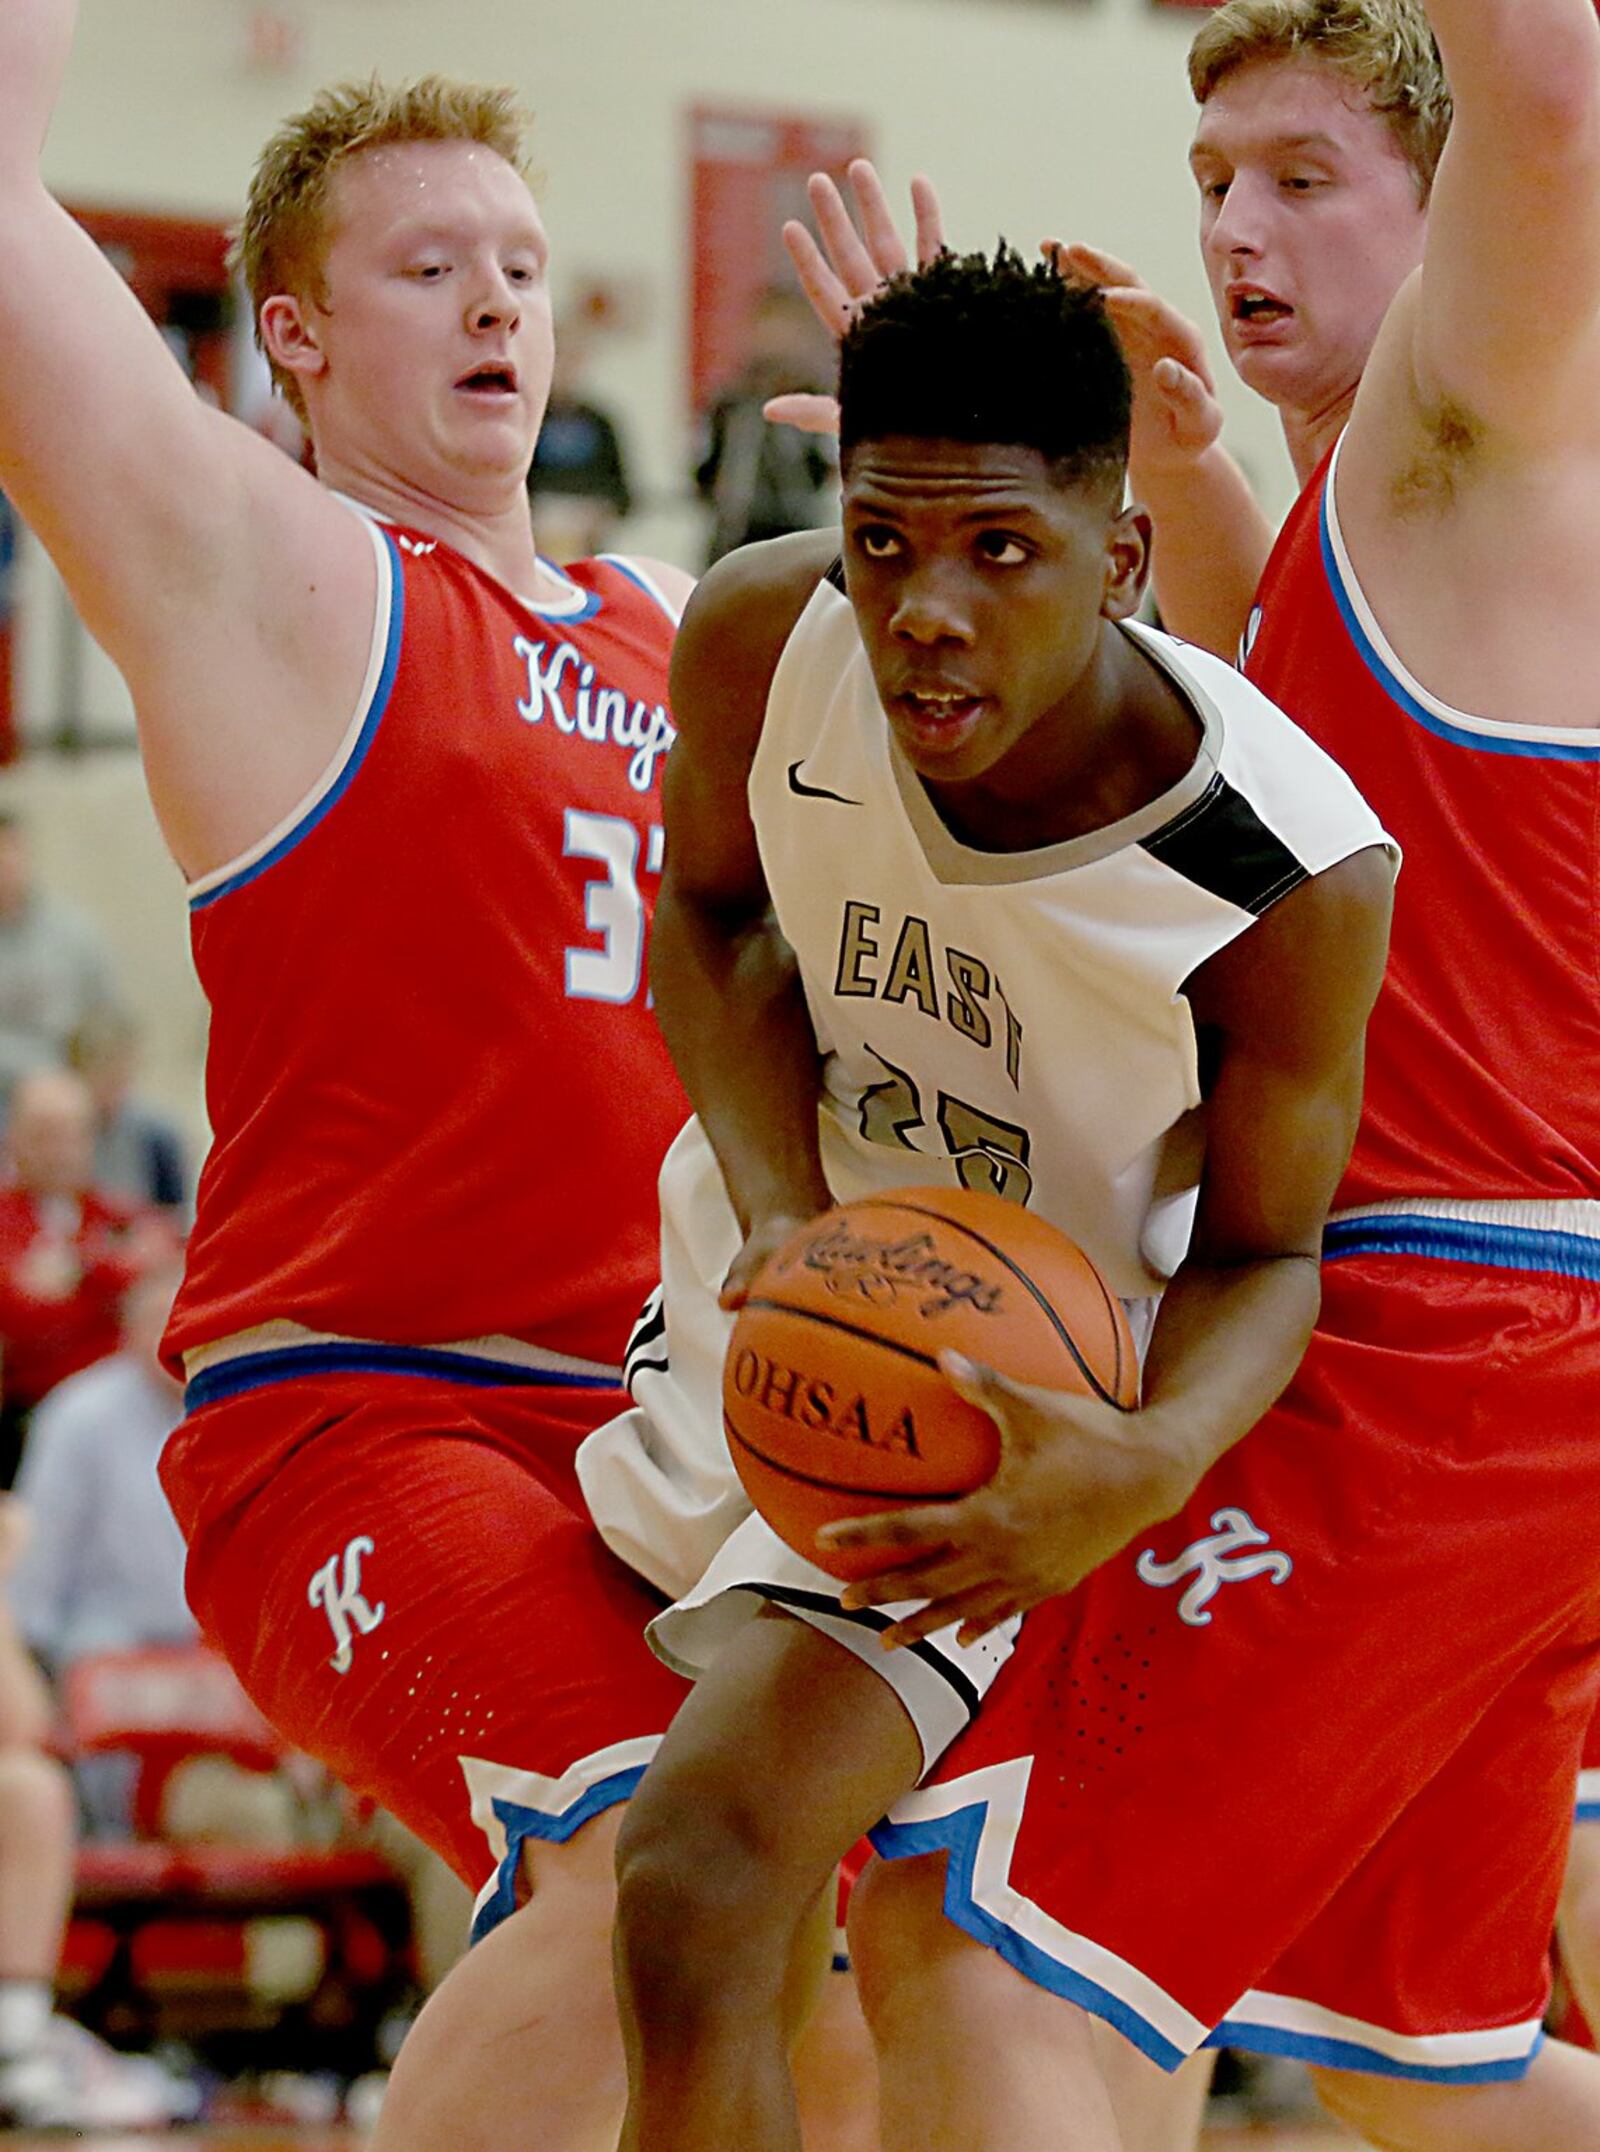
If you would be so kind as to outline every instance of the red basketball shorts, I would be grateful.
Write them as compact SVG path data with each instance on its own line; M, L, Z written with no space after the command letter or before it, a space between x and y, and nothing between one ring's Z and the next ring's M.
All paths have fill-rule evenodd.
M944 1851L947 1915L1032 1980L1100 2015L1169 2069L1199 2044L1227 2045L1397 2076L1468 2082L1519 2076L1537 2046L1547 1993L1547 1953L1572 1819L1572 1788L1600 1684L1600 1422L1600 1285L1579 1279L1364 1252L1326 1266L1322 1323L1294 1384L1276 1409L1211 1471L1182 1515L1142 1535L1075 1594L1032 1613L976 1720L873 1838L890 1858Z
M686 1688L646 1647L642 1630L662 1602L604 1548L581 1506L570 1460L581 1435L627 1401L619 1391L461 1384L385 1373L284 1380L200 1407L174 1433L163 1460L163 1481L189 1543L188 1596L203 1629L277 1728L354 1790L395 1813L480 1893L475 1933L483 1933L513 1909L523 1841L568 1839L592 1815L629 1796Z

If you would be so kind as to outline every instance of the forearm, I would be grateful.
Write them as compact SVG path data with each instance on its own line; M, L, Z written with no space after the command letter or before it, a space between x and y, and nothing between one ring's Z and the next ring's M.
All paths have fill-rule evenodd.
M1264 1416L1287 1385L1305 1352L1320 1304L1320 1266L1312 1256L1289 1256L1235 1265L1185 1264L1163 1297L1146 1360L1140 1421L1143 1437L1168 1457L1176 1500L1181 1503L1209 1468Z
M819 1053L793 954L770 915L733 922L673 891L669 883L658 905L652 934L651 979L658 1019L689 1097L718 1158L735 1212L745 1232L759 1219L780 1215L809 1216L831 1201L818 1152Z
M1174 634L1233 663L1237 656L1274 539L1273 529L1237 463L1219 443L1182 464L1131 472L1133 496L1150 511L1155 528L1152 556L1153 581L1163 625Z

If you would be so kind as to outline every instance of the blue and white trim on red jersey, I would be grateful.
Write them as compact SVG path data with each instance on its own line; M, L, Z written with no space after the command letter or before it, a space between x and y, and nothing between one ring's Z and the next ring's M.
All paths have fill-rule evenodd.
M1411 674L1393 650L1371 610L1353 570L1338 520L1335 491L1341 441L1331 460L1323 492L1320 522L1321 550L1329 587L1355 650L1391 701L1429 732L1460 747L1485 753L1549 760L1600 762L1600 731L1584 728L1556 728L1494 722L1465 713L1437 698Z
M192 1412L206 1404L295 1378L359 1373L405 1375L472 1386L521 1386L605 1390L621 1388L621 1369L573 1358L506 1335L426 1344L401 1344L316 1333L290 1321L273 1321L190 1350L185 1356L185 1409Z
M1578 1199L1541 1201L1483 1201L1401 1198L1334 1214L1324 1230L1324 1261L1374 1254L1406 1255L1600 1282L1600 1201Z
M640 561L626 557L608 553L595 556L598 560L613 568L626 577L655 602L675 628L681 623L682 608L669 599L655 578Z
M1234 2047L1257 2053L1289 2056L1308 2064L1418 2081L1466 2085L1516 2080L1524 2074L1544 2039L1540 2019L1478 2032L1410 2036L1393 2033L1301 2000L1253 1991L1245 1995L1206 2039L1207 2047Z
M1579 1822L1600 1822L1600 1768L1580 1770L1578 1782L1575 1820Z
M563 1844L593 1817L629 1799L660 1744L659 1734L621 1742L578 1761L559 1779L473 1757L459 1758L469 1792L472 1819L485 1835L496 1867L476 1899L470 1937L475 1943L513 1913L518 1903L517 1884L522 1847L530 1839Z
M1427 2036L1406 2035L1345 2017L1298 1998L1249 1993L1216 2028L1209 2028L1138 1968L1097 1943L1062 1926L1010 1884L1010 1868L1033 1761L1022 1757L907 1795L870 1835L875 1849L887 1859L946 1852L947 1860L943 1908L946 1917L1033 1982L1110 2024L1162 2068L1171 2072L1201 2046L1229 2046L1406 2079L1461 2084L1511 2080L1524 2074L1543 2037L1540 2022Z
M404 623L404 583L393 538L364 513L361 519L371 540L377 565L377 588L368 665L355 712L329 765L307 795L261 840L225 865L191 882L186 892L191 911L199 911L258 878L307 836L345 794L368 754L389 701L399 663Z

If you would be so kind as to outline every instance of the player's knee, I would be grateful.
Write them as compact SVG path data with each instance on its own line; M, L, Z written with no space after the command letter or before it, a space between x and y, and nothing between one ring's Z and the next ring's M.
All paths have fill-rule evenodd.
M647 1778L622 1827L617 1846L617 1964L632 2014L646 2034L654 2023L685 2030L691 2019L768 1976L775 1995L781 1988L796 1908L788 1906L779 1866L769 1858L767 1834L736 1794L711 1788L653 1792Z

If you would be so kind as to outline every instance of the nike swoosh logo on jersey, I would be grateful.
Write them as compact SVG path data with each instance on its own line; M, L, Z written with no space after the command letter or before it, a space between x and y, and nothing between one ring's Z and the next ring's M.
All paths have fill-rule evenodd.
M788 766L787 777L791 791L801 797L823 799L851 806L861 806L861 802L825 788L814 787L804 782L799 775L802 765L802 761L797 761Z

